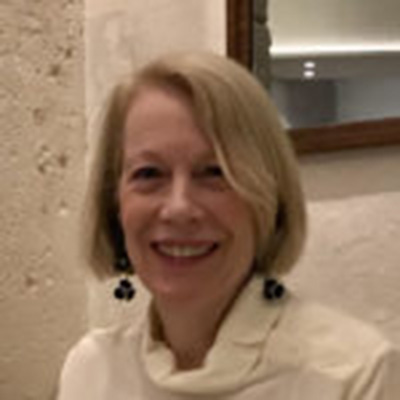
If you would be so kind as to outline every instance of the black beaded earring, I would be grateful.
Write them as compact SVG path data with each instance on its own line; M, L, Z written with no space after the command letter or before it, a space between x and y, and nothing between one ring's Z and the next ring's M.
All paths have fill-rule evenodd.
M271 278L268 278L264 280L263 293L264 298L270 301L273 301L281 299L285 294L286 290L284 286L276 280Z
M123 231L116 213L109 214L109 228L113 242L114 256L114 270L124 276L119 281L118 285L114 290L114 297L119 300L131 301L134 298L136 291L129 277L129 276L133 271L133 267L129 259L125 246L125 241Z
M115 269L120 272L126 275L125 277L120 279L118 286L114 289L114 297L119 300L124 300L129 301L133 299L135 295L136 291L130 279L127 277L129 272L133 269L127 255L125 254L117 259L115 263Z

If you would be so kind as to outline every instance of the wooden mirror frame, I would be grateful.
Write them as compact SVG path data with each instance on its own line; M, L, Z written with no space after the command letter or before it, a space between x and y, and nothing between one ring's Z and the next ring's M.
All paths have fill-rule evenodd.
M394 145L400 145L400 118L384 118L384 119L346 123L342 123L308 128L303 128L289 129L289 133L293 140L296 150L300 153L312 153L369 147L376 147ZM252 34L253 12L253 0L227 0L227 55L244 65L251 70L252 66Z

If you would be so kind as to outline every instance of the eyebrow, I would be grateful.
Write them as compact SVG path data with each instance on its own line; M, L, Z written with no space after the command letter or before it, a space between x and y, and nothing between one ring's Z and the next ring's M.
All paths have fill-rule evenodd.
M123 157L123 160L122 165L124 169L128 169L132 167L135 163L143 161L151 160L154 162L158 162L162 161L162 159L156 152L149 150L145 150L145 151Z
M134 163L145 161L150 161L160 163L165 163L164 157L157 152L150 150L144 150L135 154L129 155L124 159L123 164L123 168L131 168ZM217 158L214 152L208 151L198 155L197 163L212 161L217 161Z

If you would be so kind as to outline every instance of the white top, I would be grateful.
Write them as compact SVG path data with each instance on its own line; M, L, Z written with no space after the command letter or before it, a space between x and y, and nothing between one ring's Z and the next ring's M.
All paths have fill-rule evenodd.
M58 400L174 400L183 399L236 400L398 400L400 395L400 354L378 332L358 321L318 305L306 303L288 293L283 300L275 302L264 300L261 295L262 281L254 278L248 285L238 299L223 324L216 339L205 360L203 367L189 371L180 371L175 369L173 356L165 344L152 340L148 318L135 327L95 330L83 338L69 353L61 375Z

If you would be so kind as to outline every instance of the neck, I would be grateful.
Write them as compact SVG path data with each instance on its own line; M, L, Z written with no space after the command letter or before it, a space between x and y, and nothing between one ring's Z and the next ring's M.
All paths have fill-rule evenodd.
M155 334L165 341L175 355L177 368L181 370L187 370L197 368L201 366L208 351L213 344L220 324L230 304L229 300L222 300L217 304L198 306L183 304L184 302L175 302L166 304L165 302L155 300L156 316L160 322L158 324L160 329Z

